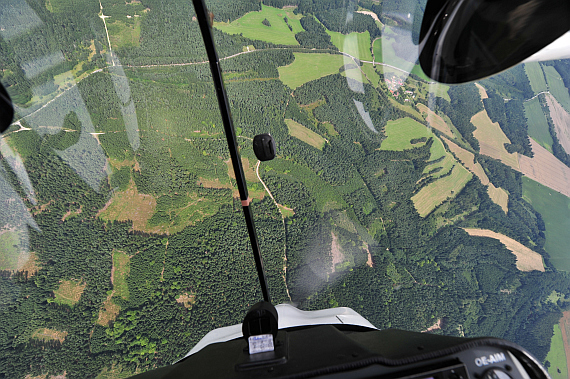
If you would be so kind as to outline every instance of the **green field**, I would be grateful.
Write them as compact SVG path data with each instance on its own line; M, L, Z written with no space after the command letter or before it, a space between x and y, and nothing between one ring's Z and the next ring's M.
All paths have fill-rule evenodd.
M528 135L552 153L552 147L553 141L549 131L549 126L538 99L538 97L524 103L525 115L528 122Z
M564 85L563 81L560 75L553 66L545 66L544 69L550 92L563 107L567 112L570 112L570 95L568 89Z
M112 23L108 23L108 27L109 35L111 43L113 49L126 46L140 46L141 22L141 17L135 19L134 23L127 23L122 21L116 20Z
M383 37L380 39L376 39L373 44L372 49L375 61L380 62L411 72L427 80L427 78L420 67L416 68L415 62L411 62L406 60L400 56L397 55L395 48L398 44L396 34L387 26L385 26Z
M241 34L245 37L256 40L261 40L277 44L292 45L300 45L295 38L295 34L304 30L299 21L302 15L296 15L291 11L276 8L262 5L262 10L257 12L249 12L242 17L230 23L224 23L216 22L213 26L229 34ZM264 19L268 20L271 26L261 24ZM288 18L288 23L292 28L292 32L285 22L284 17Z
M413 68L411 72L413 74L417 76L426 81L430 82L432 81L424 72L419 64L416 64ZM447 91L450 88L446 86L445 93L446 94L448 98Z
M285 119L290 135L297 138L318 149L322 150L325 144L325 139L321 136L313 131L298 123L291 119Z
M378 86L380 81L380 77L375 69L372 64L366 63L361 66L362 70L366 76L367 79L376 87Z
M423 173L427 173L440 167L438 171L429 176L436 178L448 173L453 167L457 163L451 154L447 152L441 140L434 135L429 128L410 118L403 118L393 121L388 121L385 130L387 137L382 143L381 150L404 150L423 145L423 142L413 144L409 141L413 139L425 137L426 139L433 138L434 140L430 149L430 156L429 161L435 161L445 156L442 160L426 166Z
M568 251L568 246L570 246L570 235L567 230L570 230L570 217L567 216L570 209L570 198L565 196L526 177L523 177L523 198L532 204L533 207L542 215L546 228L546 242L544 247L550 256L550 261L558 270L570 271L570 255Z
M294 53L295 61L290 65L278 67L279 77L283 83L293 89L298 87L305 83L331 74L338 73L340 68L344 63L342 55L334 54L336 55L317 53Z
M72 306L79 301L84 290L87 284L78 280L65 280L61 281L60 285L57 290L53 291L55 299L48 299L48 302L53 301L59 304Z
M539 93L548 90L547 84L544 76L542 68L538 62L532 62L524 64L524 68L528 78L530 82L531 87L535 93Z
M425 167L424 173L427 173L438 168L440 168L438 171L430 175L435 178L437 178L449 172L457 162L454 158L452 154L447 152L441 140L434 136L434 141L431 147L430 152L430 161L434 161L444 156L446 157L440 161L436 163L431 164Z
M18 269L18 263L20 251L19 244L19 232L7 231L3 231L0 235L0 270L11 270L13 271Z
M129 273L129 264L130 258L126 253L121 251L115 250L113 253L113 288L117 297L121 297L127 301L129 297L129 292L127 282L127 277Z
M332 43L341 51L361 60L371 61L373 60L371 52L371 41L369 32L359 33L354 32L347 35L337 32L332 32L328 30L326 31L331 37Z
M468 181L472 179L472 174L460 164L456 164L453 168L451 174L435 181L422 188L417 194L412 197L412 200L420 216L425 217L440 204L449 198L454 198L463 188Z
M385 133L387 137L381 144L381 150L405 150L423 145L423 143L412 144L410 141L416 138L420 138L424 137L429 138L433 136L433 134L427 127L408 117L407 117L393 121L388 121L385 127Z
M433 93L437 96L442 98L448 101L452 101L451 100L448 93L450 87L444 84L434 82L429 84L428 90Z
M554 334L551 340L550 350L546 358L546 360L550 362L550 367L548 371L552 379L568 379L567 363L563 341L560 327L557 323L554 327Z
M335 209L342 209L348 206L337 189L326 182L310 169L288 160L277 158L264 164L265 172L281 174L294 181L296 180L302 182L307 188L316 201L316 208L321 212L326 210ZM281 204L289 208L295 208L297 204Z

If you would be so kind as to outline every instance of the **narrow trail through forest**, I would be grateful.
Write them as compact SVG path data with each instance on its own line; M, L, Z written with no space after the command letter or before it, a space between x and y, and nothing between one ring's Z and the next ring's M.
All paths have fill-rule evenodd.
M261 178L259 174L259 169L261 161L258 161L256 168L256 174L259 180L262 184L268 194L273 201L275 205L278 209L282 217L282 223L283 225L285 238L286 238L286 234L285 217L281 209L267 186ZM285 239L284 248L284 262L283 273L284 271L283 277L288 298L291 302L291 297L289 291L286 278L287 268L287 250L286 241Z

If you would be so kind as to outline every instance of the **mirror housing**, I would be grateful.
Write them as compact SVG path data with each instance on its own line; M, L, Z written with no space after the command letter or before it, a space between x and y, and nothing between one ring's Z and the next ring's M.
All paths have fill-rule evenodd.
M430 0L427 4L420 32L420 65L427 76L436 81L448 84L464 83L481 79L503 71L519 63L553 42L570 29L570 1L565 0Z

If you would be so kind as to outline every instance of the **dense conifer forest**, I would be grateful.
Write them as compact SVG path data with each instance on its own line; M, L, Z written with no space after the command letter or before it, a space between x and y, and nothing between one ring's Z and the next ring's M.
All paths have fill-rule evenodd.
M191 2L183 0L93 1L83 0L9 0L10 6L27 20L15 33L0 32L0 77L16 105L15 122L0 141L0 378L66 374L68 378L127 375L166 365L184 356L210 329L241 323L243 315L261 296L209 68ZM372 63L349 59L335 39L368 34L370 55L387 27L415 28L382 11L382 2L301 0L236 1L212 0L207 2L214 15L214 33L242 156L273 302L290 302L306 311L341 306L353 308L378 328L398 328L464 337L493 336L513 340L545 361L554 326L568 307L570 277L552 265L545 247L544 218L523 195L522 174L499 160L482 154L472 118L484 109L510 140L504 149L532 157L522 102L534 95L522 67L481 82L489 94L483 101L474 83L427 94L428 82L412 74L403 86L394 90L393 72ZM222 26L262 11L258 27L277 28L282 22L298 44L222 32ZM500 240L470 235L465 229L490 230L510 238L539 255L545 266L521 271L516 257ZM462 167L466 164L446 143L452 140L479 165L492 185L505 191L507 211L490 195L488 184ZM464 183L421 213L419 199L459 170L466 171ZM259 164L252 151L252 137L270 132L277 142L277 159ZM331 72L310 77L310 69L287 73L298 62L319 58L326 53ZM421 109L428 108L448 126L452 136L432 125ZM567 63L554 63L568 88L570 75ZM390 134L397 121L419 134ZM287 84L287 76L308 75L299 86ZM567 164L570 159L558 142L554 154ZM389 8L397 12L403 5L396 1ZM385 147L397 138L400 147Z

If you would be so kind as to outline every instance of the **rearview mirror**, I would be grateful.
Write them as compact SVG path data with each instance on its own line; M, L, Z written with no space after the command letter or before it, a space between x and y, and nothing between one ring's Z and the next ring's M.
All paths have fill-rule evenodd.
M570 29L570 0L430 0L427 4L420 32L420 65L427 76L439 82L451 84L473 81L495 74L514 66L556 40Z

